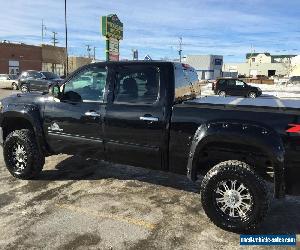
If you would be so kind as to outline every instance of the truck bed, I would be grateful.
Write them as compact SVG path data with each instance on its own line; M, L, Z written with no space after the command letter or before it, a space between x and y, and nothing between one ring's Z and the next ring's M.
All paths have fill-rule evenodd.
M185 102L188 104L203 104L203 106L208 106L211 108L242 108L249 109L253 110L253 108L258 111L262 109L270 109L276 111L283 111L287 110L293 112L300 112L300 101L298 100L287 99L269 98L258 98L254 99L241 97L227 97L223 98L218 96L209 96L207 97L202 97L192 100Z

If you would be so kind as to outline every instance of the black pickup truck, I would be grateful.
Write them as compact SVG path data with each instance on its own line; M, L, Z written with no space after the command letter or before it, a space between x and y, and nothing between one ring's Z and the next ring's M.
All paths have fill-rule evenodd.
M151 62L117 62L97 63L85 66L69 76L61 86L52 86L49 93L33 93L19 94L2 99L0 109L0 131L4 157L7 168L13 176L23 179L37 178L43 167L46 156L58 153L79 154L85 157L105 159L114 162L168 171L188 176L194 182L200 175L204 176L201 186L201 200L205 211L210 219L217 225L225 229L236 231L253 229L260 223L267 213L270 201L267 182L273 182L275 198L282 198L287 194L300 195L300 189L300 109L300 102L288 100L268 100L264 99L205 97L197 98L199 86L195 70L187 65L178 63L149 61Z

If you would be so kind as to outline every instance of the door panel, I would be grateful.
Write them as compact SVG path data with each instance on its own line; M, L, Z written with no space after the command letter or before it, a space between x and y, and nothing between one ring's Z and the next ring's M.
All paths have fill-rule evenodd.
M100 105L99 103L86 103L82 102L80 103L58 102L53 101L46 104L44 113L45 117L44 131L46 131L46 138L53 151L60 153L78 154L102 159L104 150L103 144L102 115L104 111L104 104ZM100 116L92 116L88 114L92 111L97 112Z
M96 65L91 65L84 68L70 79L69 81L62 86L62 94L59 100L55 99L51 100L46 103L44 112L45 120L44 129L46 133L47 140L52 150L54 151L72 154L79 154L87 157L103 159L104 155L104 145L103 122L106 105L104 101L104 90L106 86L107 72L106 68L100 67Z
M113 102L108 102L105 120L105 146L106 156L110 161L157 169L161 169L163 134L165 121L162 101L158 99L160 76L158 68L151 66L141 66L135 65L118 68L116 74L114 96Z

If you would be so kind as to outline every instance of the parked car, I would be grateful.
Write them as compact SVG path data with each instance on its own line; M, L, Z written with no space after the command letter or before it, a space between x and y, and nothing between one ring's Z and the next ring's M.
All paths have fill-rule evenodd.
M23 71L19 77L18 81L18 85L19 89L23 92L39 91L43 92L48 91L50 87L54 84L60 84L63 80L57 75L51 72L42 71L28 70L27 71Z
M17 75L1 74L0 75L0 88L9 88L15 90L19 89L18 88L18 79Z
M290 78L288 82L290 84L297 85L295 84L300 84L300 76L294 76L290 77Z
M200 175L204 175L201 186L201 198L203 209L211 220L221 228L236 231L243 231L255 228L267 214L270 198L267 181L273 182L275 198L283 198L285 194L300 195L300 156L299 152L300 138L300 102L296 100L281 100L280 103L269 99L265 99L262 107L259 103L244 99L237 102L231 98L207 97L197 99L193 86L193 80L188 78L183 65L179 63L150 61L144 62L103 62L86 65L70 75L61 86L53 85L48 93L28 93L13 95L2 100L0 104L0 142L3 146L4 159L7 169L14 177L22 179L38 178L45 162L45 157L54 154L64 153L99 159L142 167L147 167L185 175L194 182Z
M215 94L221 96L225 97L226 96L242 96L251 98L255 98L262 95L262 91L259 87L254 87L245 83L245 82L236 78L237 79L231 78L219 78L212 86L212 88Z

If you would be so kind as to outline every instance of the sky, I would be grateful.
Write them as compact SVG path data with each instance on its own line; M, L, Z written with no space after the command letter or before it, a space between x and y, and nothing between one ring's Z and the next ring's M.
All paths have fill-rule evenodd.
M224 55L224 62L241 62L245 60L245 54L249 52L269 52L273 54L300 54L300 0L185 0L168 0L67 0L67 7L69 54L74 55L87 55L86 45L95 46L97 59L105 59L104 48L105 42L100 32L100 16L116 13L124 25L124 38L120 45L120 58L127 59L132 59L132 49L138 49L140 60L149 55L154 59L171 59L178 58L178 49L179 37L183 38L183 55L208 54ZM50 43L52 31L56 31L59 45L64 47L64 0L0 0L1 7L0 40L8 40L14 42L23 42L29 44L41 44L41 31L42 19L46 27L44 42Z

